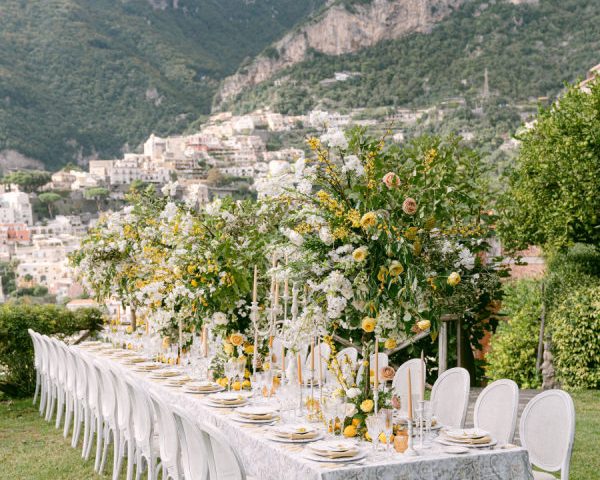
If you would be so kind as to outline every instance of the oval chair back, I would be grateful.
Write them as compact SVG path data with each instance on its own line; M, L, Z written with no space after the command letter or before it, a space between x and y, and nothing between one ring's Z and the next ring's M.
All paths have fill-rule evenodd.
M433 405L434 413L438 422L445 426L462 428L465 422L468 406L470 383L470 379L468 370L458 367L447 370L441 374L433 385L431 399Z
M379 352L378 355L379 359L378 360L378 366L379 370L389 365L389 358L387 354ZM357 372L356 382L358 386L362 380L362 377L364 373L364 366L362 362ZM370 355L370 360L369 369L371 372L374 368L375 362L375 355L374 353Z
M177 480L183 477L181 473L180 458L180 442L177 433L177 428L172 410L153 392L149 391L150 400L153 406L158 423L160 456L165 479L169 477Z
M568 480L569 476L570 461L575 431L575 414L574 405L570 395L561 390L547 390L535 396L526 406L521 416L519 433L521 444L528 452L531 463L535 466L550 472L560 471L562 480Z
M411 386L413 394L420 392L422 372L425 373L425 362L418 358L414 358L405 362L399 367L394 376L392 383L392 387L395 394L399 396L402 395L408 395L408 369L410 369Z
M504 445L512 443L516 427L519 398L519 389L517 385L513 380L503 379L494 382L485 387L479 395L474 408L474 415L473 419L475 428L481 429L491 433L500 445Z

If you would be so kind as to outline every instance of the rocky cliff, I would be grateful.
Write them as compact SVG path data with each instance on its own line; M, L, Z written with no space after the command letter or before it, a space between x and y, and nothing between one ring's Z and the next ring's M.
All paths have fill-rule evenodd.
M428 32L433 25L447 16L467 0L372 0L368 2L355 3L349 7L339 2L333 2L321 13L286 35L267 49L250 63L242 67L233 75L225 79L215 99L215 107L234 97L244 89L268 79L280 70L305 60L312 51L330 55L338 55L353 52L373 45L383 40L395 39L414 32Z

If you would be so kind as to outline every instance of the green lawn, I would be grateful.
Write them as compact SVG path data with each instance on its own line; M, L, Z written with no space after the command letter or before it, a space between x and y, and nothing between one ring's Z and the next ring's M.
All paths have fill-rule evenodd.
M108 478L108 475L100 476L93 473L93 461L84 462L80 457L81 449L70 449L70 444L54 426L45 422L38 414L30 399L11 401L0 401L0 464L3 477L18 480L49 479L76 480ZM600 391L587 391L573 394L577 418L576 438L572 461L571 480L591 480L600 478Z

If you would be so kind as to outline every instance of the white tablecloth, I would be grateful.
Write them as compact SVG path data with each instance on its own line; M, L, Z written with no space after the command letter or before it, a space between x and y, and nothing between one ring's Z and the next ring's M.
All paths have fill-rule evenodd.
M395 453L392 457L372 453L371 443L365 443L364 447L368 453L367 458L358 464L348 465L323 464L303 458L303 446L283 444L269 440L266 435L268 427L241 424L230 418L232 410L214 408L207 405L202 395L185 394L181 388L170 387L150 379L148 374L136 372L115 360L110 360L161 396L167 404L181 406L201 422L206 422L218 428L229 440L232 447L238 452L249 475L261 480L468 480L529 480L533 478L527 452L521 448L490 450L474 450L468 454L450 455L443 452L440 445L420 452L416 458ZM97 352L86 351L87 354L106 357Z

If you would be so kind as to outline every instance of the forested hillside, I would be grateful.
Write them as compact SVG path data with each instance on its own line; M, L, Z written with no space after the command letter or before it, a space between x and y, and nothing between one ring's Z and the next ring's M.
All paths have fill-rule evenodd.
M386 105L427 106L448 98L459 96L474 98L482 94L486 67L489 74L489 95L509 103L535 97L556 95L567 81L574 80L600 61L600 2L596 0L545 0L516 5L508 2L475 0L466 3L449 17L436 25L430 33L416 33L397 40L385 41L355 53L337 56L323 55L313 51L310 59L280 72L269 80L247 90L224 107L248 111L265 104L283 112L303 112L311 108L373 107ZM356 74L346 81L330 82L336 71Z
M256 54L321 4L323 0L167 0L3 0L0 4L0 165L4 152L14 150L54 167L72 160L97 155L105 157L119 154L126 142L135 145L153 131L164 134L183 129L193 120L209 112L211 101L221 78L233 72L243 60Z

